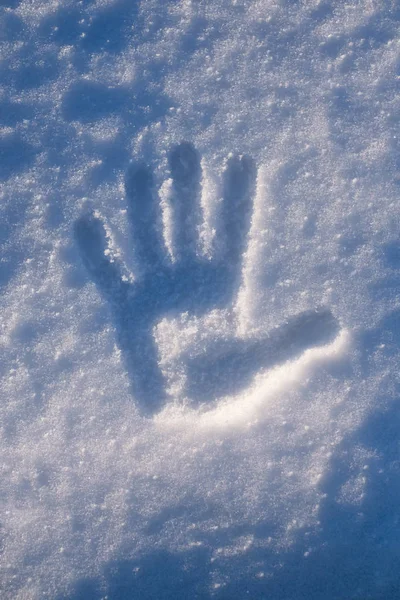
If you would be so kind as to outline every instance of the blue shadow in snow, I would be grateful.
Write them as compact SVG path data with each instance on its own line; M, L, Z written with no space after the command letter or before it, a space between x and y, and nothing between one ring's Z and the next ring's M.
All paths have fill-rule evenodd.
M114 53L122 51L126 46L137 23L138 5L138 0L120 0L108 6L97 5L94 10L95 2L81 2L65 6L60 5L55 11L44 17L39 27L38 34L41 39L63 45L74 45L77 51L82 51L89 55L95 52L107 52Z
M33 164L36 154L35 149L17 134L11 134L0 138L0 181L8 179L13 175L22 171Z
M81 41L82 48L86 51L91 52L97 52L101 50L106 50L109 52L116 52L120 51L126 47L129 35L131 35L137 16L139 0L122 0L96 11L92 18L85 29L85 35Z
M14 9L18 7L21 2L21 0L0 0L0 7L9 8Z
M78 120L84 123L90 123L102 118L111 114L119 113L123 107L128 102L129 96L128 92L121 88L116 88L108 87L98 83L86 81L81 81L74 85L65 95L63 99L63 115L65 119L69 121Z
M147 92L145 83L138 82L134 90L120 86L114 87L91 81L82 80L74 84L65 94L62 103L62 116L67 121L77 121L90 124L104 118L116 114L121 115L130 123L134 114L136 127L141 126L155 119L163 117L170 106L164 97L160 94L153 95Z
M207 565L208 551L203 548L180 554L175 554L162 549L134 561L126 560L115 561L107 565L101 578L97 579L83 579L75 584L74 588L69 595L58 596L56 600L99 600L105 596L111 600L132 600L137 598L141 600L197 600L204 600L209 597L207 590Z
M17 35L21 35L24 29L24 25L23 22L18 15L11 11L4 11L0 16L0 38L3 42L8 41L13 41ZM0 7L5 6L0 3Z
M18 123L26 119L31 119L34 113L32 107L27 104L17 102L13 102L6 100L2 100L0 103L0 124L6 126L10 127L14 127Z
M19 223L23 222L26 209L26 203L22 202L18 204L10 204L2 208L0 215L0 247L1 251L0 262L0 288L6 286L15 274L25 255L26 249L23 242L14 243L13 236L17 229Z

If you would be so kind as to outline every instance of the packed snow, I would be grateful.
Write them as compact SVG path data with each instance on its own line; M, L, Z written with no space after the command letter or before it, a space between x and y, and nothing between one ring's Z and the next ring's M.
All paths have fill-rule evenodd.
M400 597L400 416L399 393L400 315L400 128L400 6L393 0L0 0L0 183L1 447L0 596L6 600L160 600L165 599L388 600Z

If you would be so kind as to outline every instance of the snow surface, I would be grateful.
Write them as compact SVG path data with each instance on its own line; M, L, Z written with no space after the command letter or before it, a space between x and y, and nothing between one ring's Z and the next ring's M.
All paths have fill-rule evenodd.
M388 600L400 597L400 410L399 406L400 288L399 194L400 10L397 0L0 0L0 162L1 466L0 591L5 600L185 599Z

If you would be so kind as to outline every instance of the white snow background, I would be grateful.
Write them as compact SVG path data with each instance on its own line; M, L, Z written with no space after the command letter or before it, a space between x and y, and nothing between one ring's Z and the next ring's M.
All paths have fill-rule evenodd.
M400 411L399 407L400 287L399 195L400 7L396 0L59 0L0 0L0 164L1 466L0 591L5 600L183 599L390 600L400 596ZM224 185L230 165L252 164L256 178L249 241L239 265L240 286L226 306L208 306L206 294L193 292L190 276L179 283L198 310L173 311L175 298L150 290L142 312L156 299L160 310L151 331L158 351L158 368L146 370L146 351L139 359L145 381L160 375L168 398L160 410L147 412L134 393L135 356L138 349L118 314L118 293L111 302L89 268L75 229L82 216L106 228L105 250L86 241L101 263L120 269L134 291L147 265L136 258L124 181L131 164L146 164L153 173L164 224L165 264L172 270L178 263L171 158L174 149L184 170L193 158L202 164L197 259L208 264L224 264ZM238 166L231 191L234 197L245 177ZM131 316L140 328L142 313Z

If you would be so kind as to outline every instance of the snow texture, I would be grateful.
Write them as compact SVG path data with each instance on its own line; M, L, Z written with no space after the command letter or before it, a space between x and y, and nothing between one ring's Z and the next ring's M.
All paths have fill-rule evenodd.
M400 598L400 446L399 363L400 355L400 129L400 7L394 0L0 0L0 423L1 447L0 596L6 600L170 600L174 599L225 600L389 600Z

